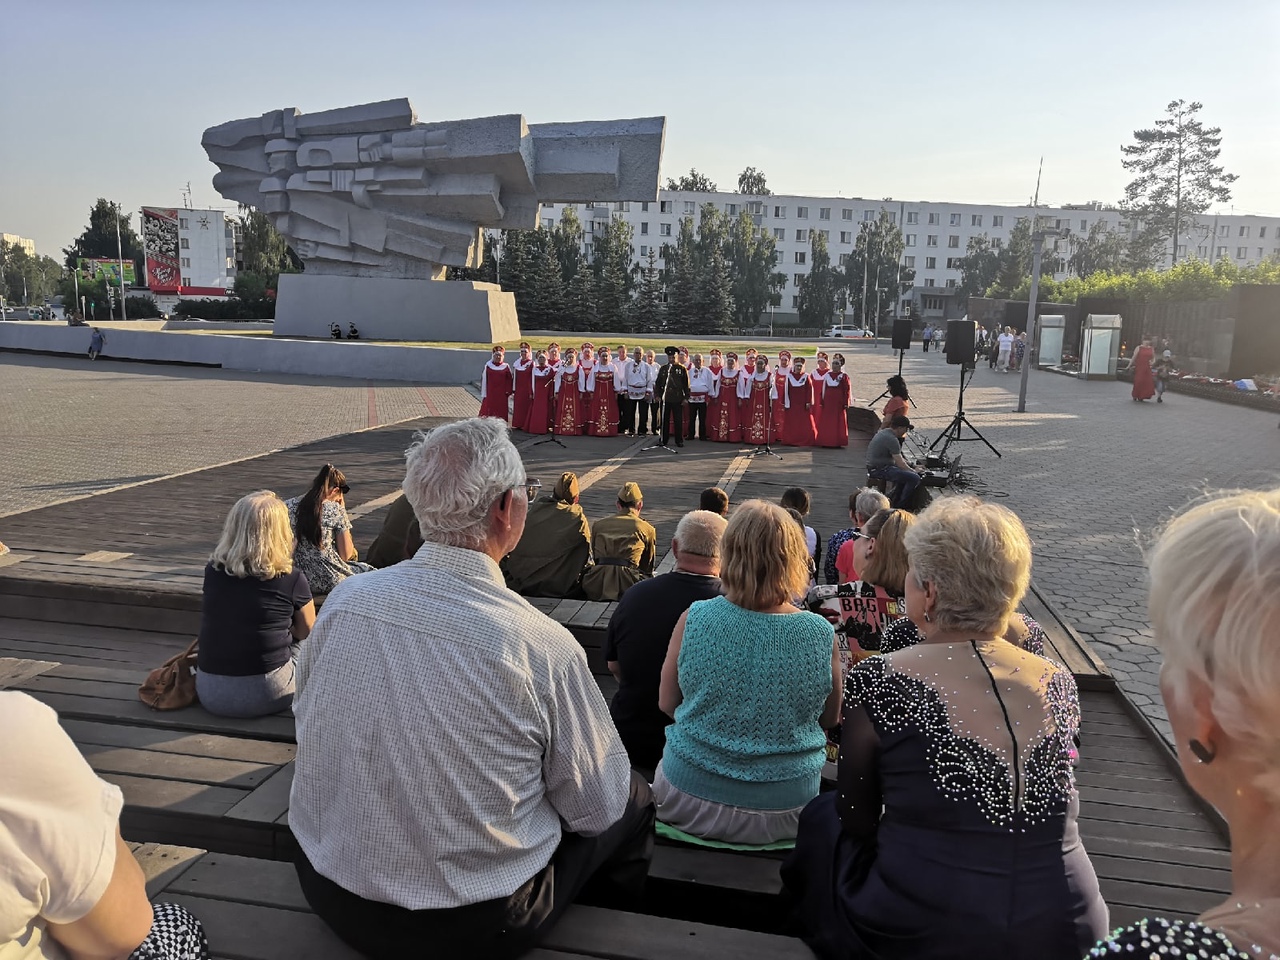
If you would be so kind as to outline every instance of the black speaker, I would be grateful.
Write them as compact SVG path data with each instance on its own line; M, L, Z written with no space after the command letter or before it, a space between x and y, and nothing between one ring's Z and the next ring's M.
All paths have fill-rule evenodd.
M945 349L946 360L947 364L973 366L975 361L976 322L968 320L948 320Z
M891 348L895 350L906 350L910 349L912 334L912 320L908 317L894 319L893 326Z

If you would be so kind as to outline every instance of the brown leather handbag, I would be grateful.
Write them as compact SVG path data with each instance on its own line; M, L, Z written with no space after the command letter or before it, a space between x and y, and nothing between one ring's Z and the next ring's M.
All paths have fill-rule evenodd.
M139 689L139 699L155 710L175 710L198 703L195 678L198 638L184 652L166 661L162 666L151 671Z

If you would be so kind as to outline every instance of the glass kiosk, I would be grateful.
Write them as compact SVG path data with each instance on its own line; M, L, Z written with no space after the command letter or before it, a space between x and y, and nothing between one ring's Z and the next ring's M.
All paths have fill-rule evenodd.
M1115 379L1120 355L1122 317L1118 315L1099 315L1089 314L1083 325L1081 333L1081 359L1078 377L1082 379Z
M1039 347L1037 368L1056 367L1062 363L1063 348L1066 319L1065 315L1042 315L1037 318L1039 343Z

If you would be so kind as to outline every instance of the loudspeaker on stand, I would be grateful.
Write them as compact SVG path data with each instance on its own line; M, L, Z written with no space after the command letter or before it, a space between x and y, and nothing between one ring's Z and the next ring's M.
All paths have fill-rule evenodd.
M956 365L973 366L975 361L976 337L976 322L969 320L948 320L945 349L946 363Z
M908 317L894 319L891 346L892 350L909 350L911 345L912 331L912 320Z

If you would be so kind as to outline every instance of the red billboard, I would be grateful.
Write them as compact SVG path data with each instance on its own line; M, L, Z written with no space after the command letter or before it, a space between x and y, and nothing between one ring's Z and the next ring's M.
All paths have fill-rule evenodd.
M175 293L179 291L182 277L179 256L178 211L173 209L142 207L143 237L146 259L146 275L147 285L152 291L160 293Z

